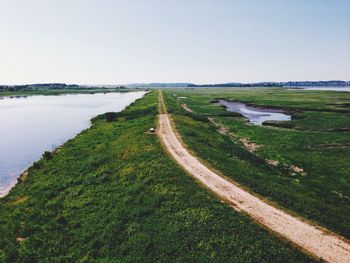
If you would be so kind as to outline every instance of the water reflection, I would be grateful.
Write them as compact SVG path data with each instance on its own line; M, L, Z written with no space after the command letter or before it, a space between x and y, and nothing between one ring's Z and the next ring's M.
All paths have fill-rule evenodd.
M99 114L112 111L120 111L128 105L145 94L145 92L128 92L126 93L84 94L45 96L40 95L32 96L20 96L4 97L0 102L0 196L6 193L10 187L14 184L21 171L22 171L41 156L44 151L51 150L71 138L84 129L89 127L91 118Z

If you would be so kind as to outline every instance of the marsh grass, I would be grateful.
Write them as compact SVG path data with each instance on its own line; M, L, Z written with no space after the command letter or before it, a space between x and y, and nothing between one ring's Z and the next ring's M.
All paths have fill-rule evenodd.
M350 126L350 116L346 102L350 100L350 93L344 92L293 91L272 88L268 89L218 89L172 90L165 93L165 101L171 109L176 126L183 139L190 149L218 170L255 192L289 210L298 214L303 217L316 222L350 239L350 235L350 135L344 129ZM219 98L235 101L242 101L256 105L283 108L293 113L293 120L288 123L284 122L277 127L251 125L245 118L225 115L225 109L212 102ZM218 133L214 125L200 119L212 117L227 127L234 135L236 140ZM240 142L239 137L263 146L257 149L255 153L248 152ZM305 170L305 174L295 173L285 168L294 165ZM193 110L192 117L178 105L184 102ZM279 162L279 166L267 165L264 159L275 160ZM177 97L187 97L181 100ZM343 129L339 133L336 129Z
M93 125L52 153L52 159L42 158L35 167L31 167L26 180L16 185L5 198L0 199L0 262L228 262L307 262L311 260L286 243L279 240L245 216L236 212L220 201L199 185L173 162L164 151L157 136L144 133L151 127L155 127L157 110L157 92L152 92L137 101L111 121L107 121L108 115L101 115L93 120Z

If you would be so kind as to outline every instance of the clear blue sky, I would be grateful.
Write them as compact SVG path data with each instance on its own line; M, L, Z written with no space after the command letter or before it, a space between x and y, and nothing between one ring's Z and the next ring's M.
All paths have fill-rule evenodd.
M320 80L337 79L350 80L350 0L243 0L239 1L231 0L176 0L127 0L123 1L111 0L0 0L0 83L5 84L51 82L61 82L87 84L108 84L138 82L188 82L203 83L273 81L300 80Z

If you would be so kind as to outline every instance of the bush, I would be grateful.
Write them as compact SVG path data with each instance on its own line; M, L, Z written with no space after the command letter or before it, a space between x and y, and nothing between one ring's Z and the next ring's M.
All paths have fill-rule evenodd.
M46 160L51 160L52 158L52 153L48 151L45 151L43 155L43 158Z
M117 118L117 113L113 112L109 112L105 114L106 120L107 122L111 122L116 120Z

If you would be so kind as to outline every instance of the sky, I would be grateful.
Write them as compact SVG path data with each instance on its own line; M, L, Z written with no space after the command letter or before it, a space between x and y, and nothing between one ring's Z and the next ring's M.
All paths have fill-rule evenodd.
M84 84L114 84L152 82L181 82L204 83L244 82L302 80L328 80L333 79L350 80L350 0L344 0L177 0L30 0L0 0L0 84L16 84L58 82Z

